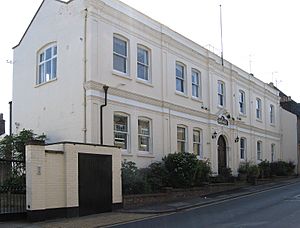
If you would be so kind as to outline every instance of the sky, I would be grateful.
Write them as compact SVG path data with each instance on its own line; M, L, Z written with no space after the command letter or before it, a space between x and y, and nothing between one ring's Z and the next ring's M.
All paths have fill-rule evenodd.
M292 97L295 101L300 102L300 94L298 87L300 81L298 69L300 52L300 33L299 29L300 19L300 0L294 0L180 0L121 0L125 3L181 34L202 46L216 51L221 49L220 28L220 5L222 5L223 51L225 59L247 72L255 74L254 76L267 83L272 81L281 90ZM18 43L39 6L43 0L12 0L6 1L2 0L1 4L0 25L1 30L0 43L0 113L3 113L6 121L6 130L8 134L9 110L8 102L12 100L13 51L12 47Z

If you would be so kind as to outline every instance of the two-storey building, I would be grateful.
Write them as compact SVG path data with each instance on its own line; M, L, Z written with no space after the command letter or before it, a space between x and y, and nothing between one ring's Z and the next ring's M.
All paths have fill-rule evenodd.
M14 133L23 128L32 129L37 133L46 133L49 142L64 141L85 142L99 144L103 136L103 144L116 145L123 149L123 159L132 160L142 167L159 160L167 154L177 152L188 152L195 153L199 159L209 159L216 174L223 167L231 167L235 174L241 161L251 161L255 163L265 159L272 161L282 158L282 151L279 94L277 90L227 61L222 66L220 57L167 27L117 0L76 0L65 2L57 0L44 0L18 45L14 49L13 110ZM106 107L103 85L108 86ZM101 115L103 119L103 126L101 126ZM101 137L101 127L104 131Z

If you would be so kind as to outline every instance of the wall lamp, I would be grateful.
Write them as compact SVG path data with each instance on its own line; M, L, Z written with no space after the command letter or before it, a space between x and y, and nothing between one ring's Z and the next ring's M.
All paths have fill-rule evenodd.
M217 135L217 132L215 130L214 133L212 135L212 139L215 139Z
M235 143L239 142L239 138L238 135L235 139Z

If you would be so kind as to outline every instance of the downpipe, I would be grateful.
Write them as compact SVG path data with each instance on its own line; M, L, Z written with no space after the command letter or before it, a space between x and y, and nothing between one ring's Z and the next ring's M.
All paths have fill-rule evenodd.
M106 105L107 107L107 93L109 86L105 85L104 84L103 88L105 95L105 102L104 104L100 106L100 126L101 124L100 129L100 144L103 145L103 109Z

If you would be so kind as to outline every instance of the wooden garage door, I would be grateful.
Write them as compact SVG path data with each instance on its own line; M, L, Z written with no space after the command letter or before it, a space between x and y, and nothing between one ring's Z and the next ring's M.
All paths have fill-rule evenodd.
M93 154L79 153L78 157L79 163L79 212L80 216L99 213L103 212L107 212L112 210L112 156L108 155L99 155Z

